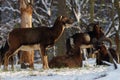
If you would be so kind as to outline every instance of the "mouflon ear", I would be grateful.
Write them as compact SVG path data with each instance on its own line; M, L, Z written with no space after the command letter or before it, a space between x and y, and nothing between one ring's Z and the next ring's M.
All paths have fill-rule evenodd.
M62 18L62 16L60 16L60 21Z

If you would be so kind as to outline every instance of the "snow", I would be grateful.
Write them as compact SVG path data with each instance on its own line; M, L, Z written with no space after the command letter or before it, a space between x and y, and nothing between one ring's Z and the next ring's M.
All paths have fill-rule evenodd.
M86 61L84 61L84 67L80 68L57 68L45 70L42 69L42 65L40 64L34 64L35 68L34 70L28 69L20 69L20 66L18 65L14 66L17 68L13 71L9 69L9 71L3 71L2 68L4 66L1 67L0 72L0 80L114 80L112 79L116 80L120 80L120 66L118 63L118 69L115 70L113 66L96 66L95 64L95 60L91 59L88 59L87 62L88 63L86 66Z

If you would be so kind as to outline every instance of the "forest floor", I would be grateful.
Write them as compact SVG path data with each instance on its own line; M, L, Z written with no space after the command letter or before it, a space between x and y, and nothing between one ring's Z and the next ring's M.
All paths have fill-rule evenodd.
M84 61L84 66L81 68L57 68L45 70L42 69L42 64L34 64L35 69L34 70L28 69L20 69L20 65L15 65L15 70L13 71L11 70L7 71L3 71L3 65L0 69L0 80L120 80L120 64L116 64L118 65L118 69L115 70L113 66L96 66L95 63L95 59L89 59L86 61Z

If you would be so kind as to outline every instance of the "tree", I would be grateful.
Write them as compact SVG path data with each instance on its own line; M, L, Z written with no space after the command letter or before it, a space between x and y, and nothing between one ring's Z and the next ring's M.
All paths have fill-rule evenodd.
M94 22L94 3L95 1L94 0L90 0L90 21L91 23Z
M118 15L119 23L118 29L116 31L116 36L115 37L117 49L116 48L117 53L119 56L119 63L120 61L120 1L118 0L114 0L114 5L116 9Z
M66 49L65 45L65 41L66 37L65 39L66 35L65 32L66 34L65 30L64 32L60 38L57 42L57 54L60 55L65 54L65 47ZM61 15L68 16L67 13L66 4L66 0L58 0L58 15Z
M0 6L1 8L2 1L0 1ZM1 17L0 18L0 24L1 22ZM1 16L1 11L0 10L0 14Z
M32 27L32 12L33 10L32 10L33 0L19 0L20 3L20 12L21 12L21 28L31 28ZM21 62L24 61L24 62L28 62L31 68L33 68L33 62L35 61L33 59L34 59L33 53L34 54L34 51L30 51L28 52L28 51L23 51L21 53L25 55L21 55L22 61ZM26 61L26 58L24 57L29 56L28 60ZM31 61L30 60L32 60L32 63L30 63ZM25 60L25 61L24 60ZM21 66L22 66L22 65Z

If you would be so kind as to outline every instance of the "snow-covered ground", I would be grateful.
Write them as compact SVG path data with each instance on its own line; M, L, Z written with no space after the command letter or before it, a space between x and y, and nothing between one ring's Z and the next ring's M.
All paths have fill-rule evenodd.
M120 80L120 65L118 65L118 69L114 70L114 67L112 66L95 66L94 61L96 60L91 59L87 60L89 61L88 63L84 62L86 65L84 67L80 68L57 68L53 69L45 70L42 69L42 65L40 64L35 64L34 67L35 65L35 70L25 69L20 69L20 67L21 66L17 65L15 70L13 71L10 70L5 72L4 72L1 67L0 72L0 80Z

